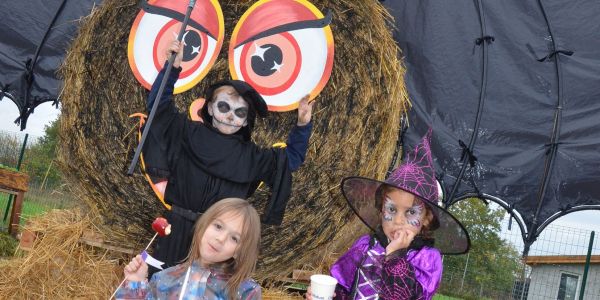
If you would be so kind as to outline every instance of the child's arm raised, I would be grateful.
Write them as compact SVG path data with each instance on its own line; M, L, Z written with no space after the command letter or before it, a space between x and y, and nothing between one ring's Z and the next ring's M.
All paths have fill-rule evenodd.
M300 101L299 103L298 112L298 116L297 125L300 126L304 126L308 124L311 120L313 107L315 102L313 99L313 101L309 101L309 95L305 95Z
M165 86L160 100L158 98L159 106L171 101L173 96L174 86L178 78L181 71L180 65L182 60L182 50L181 43L175 40L169 46L166 52L166 57L168 57L173 53L178 53L174 61L173 68L169 75L169 77ZM153 105L153 101L156 101L156 97L165 72L165 68L168 64L166 62L162 69L157 76L153 84L147 99L147 109L149 112Z
M297 125L291 131L288 137L286 151L288 158L288 165L292 171L297 171L303 163L305 159L312 128L311 117L312 119L312 112L315 101L314 100L309 102L309 95L305 95L300 101L298 109L298 114Z

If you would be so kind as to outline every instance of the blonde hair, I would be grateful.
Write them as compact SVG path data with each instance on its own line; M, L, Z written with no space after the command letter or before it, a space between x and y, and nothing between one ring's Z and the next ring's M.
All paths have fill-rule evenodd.
M203 236L208 226L216 219L226 213L232 212L243 217L243 225L239 243L236 253L236 257L223 262L226 272L231 276L228 280L226 286L228 294L230 299L235 299L239 287L242 282L250 277L256 266L259 252L260 238L260 219L257 212L248 201L238 198L225 198L212 205L197 221L195 225L194 232L189 252L184 262L188 267L193 261L200 261L201 256L200 251L200 244Z

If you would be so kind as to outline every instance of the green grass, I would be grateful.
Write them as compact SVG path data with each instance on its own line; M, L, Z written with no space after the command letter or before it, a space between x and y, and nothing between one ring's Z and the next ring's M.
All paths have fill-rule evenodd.
M44 198L43 195L37 195L32 192L29 196L26 192L21 213L21 225L23 225L26 219L41 214L54 208L64 208L66 205L62 202L55 199ZM2 218L6 215L6 220L0 219L0 223L2 227L7 228L14 200L7 209L7 205L9 197L9 194L4 193L0 193L0 218Z
M6 233L2 232L0 232L0 257L8 257L13 256L17 247L18 243L18 241L10 235Z
M7 166L2 164L0 164L0 169L5 169L16 172L19 172L16 168Z
M435 294L437 295L434 295L433 300L461 300L461 298L457 298L443 295L439 294Z

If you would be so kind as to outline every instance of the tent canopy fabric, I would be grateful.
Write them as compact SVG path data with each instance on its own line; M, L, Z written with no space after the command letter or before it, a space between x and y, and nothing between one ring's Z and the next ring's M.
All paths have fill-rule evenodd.
M51 101L57 106L62 83L57 76L56 71L62 62L66 51L78 29L80 18L89 14L92 7L99 4L102 0L81 0L77 1L55 0L31 0L29 1L0 1L0 11L4 13L0 19L0 82L0 99L10 99L17 105L19 112L16 122L21 124L21 130L25 129L27 120L38 104Z
M402 50L407 70L405 80L413 107L409 114L409 127L405 133L404 144L410 149L429 128L433 127L432 149L439 178L445 192L447 206L470 196L496 201L508 210L519 224L526 244L525 253L544 227L559 216L582 209L600 209L600 102L600 2L593 0L580 0L566 4L557 0L523 1L485 1L481 0L445 1L386 0L382 2L395 19L394 37Z

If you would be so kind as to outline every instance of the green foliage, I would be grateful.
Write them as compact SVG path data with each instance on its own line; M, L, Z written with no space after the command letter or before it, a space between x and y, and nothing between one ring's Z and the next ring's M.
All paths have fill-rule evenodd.
M469 233L472 242L471 249L468 255L454 256L444 256L444 282L442 286L445 294L462 297L466 299L479 299L483 297L502 298L509 296L512 289L514 279L522 267L519 252L509 243L499 236L501 222L505 212L501 209L492 210L479 199L468 199L453 205L450 210L465 226ZM461 289L463 273L465 278L462 290Z
M4 169L12 171L17 172L17 169L12 167L6 166L2 164L0 164L0 169Z
M6 132L0 132L0 163L7 167L11 167L14 168L17 164L19 154L23 141L19 135Z
M30 177L30 181L39 184L44 184L45 187L58 185L61 181L61 175L54 161L56 155L58 140L58 119L45 126L45 135L29 147L28 151L26 151L26 158L23 163L22 170L26 170Z
M461 300L461 298L457 298L443 295L439 294L437 294L433 296L433 300Z
M8 257L13 256L17 247L18 243L18 241L11 236L6 233L2 232L0 232L0 257Z

